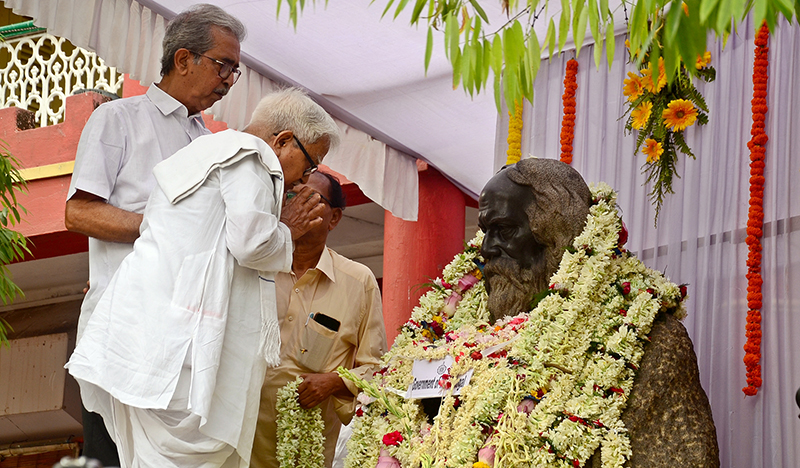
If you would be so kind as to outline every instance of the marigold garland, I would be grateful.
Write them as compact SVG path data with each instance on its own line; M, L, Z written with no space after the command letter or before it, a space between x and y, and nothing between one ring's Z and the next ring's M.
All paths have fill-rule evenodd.
M755 44L753 78L753 97L751 104L753 119L751 130L751 140L747 143L750 150L750 193L746 243L749 247L747 281L747 300L748 306L744 363L747 371L747 386L742 389L746 396L755 396L762 383L760 363L762 334L761 329L762 286L761 267L761 239L763 232L763 200L765 156L765 146L768 140L765 130L765 115L768 109L767 103L768 55L769 30L765 21L756 35Z
M521 136L523 124L523 120L522 116L523 106L521 103L515 102L515 106L514 113L509 112L509 128L507 140L508 146L506 164L514 164L521 159Z
M578 69L578 62L574 59L570 59L567 63L564 81L563 108L564 114L562 122L562 128L560 136L561 150L560 160L567 164L572 164L573 148L576 102L575 97L577 86L576 78Z

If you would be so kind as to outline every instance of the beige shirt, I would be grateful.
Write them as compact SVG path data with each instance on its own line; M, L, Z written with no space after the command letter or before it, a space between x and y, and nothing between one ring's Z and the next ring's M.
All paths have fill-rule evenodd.
M251 463L253 467L278 467L280 462L275 458L276 442L276 393L284 385L303 373L325 373L334 371L340 366L353 369L356 374L369 378L378 367L381 357L387 350L379 287L372 273L366 266L350 260L326 247L315 269L308 270L299 280L293 273L278 273L276 279L278 319L281 331L281 364L276 368L268 370L262 390L260 411ZM325 449L326 467L331 465L341 423L348 424L355 409L354 398L343 399L331 397L320 405L325 423ZM340 321L338 333L327 329L312 319L309 314L322 313ZM355 397L359 391L352 382L345 379L345 383Z

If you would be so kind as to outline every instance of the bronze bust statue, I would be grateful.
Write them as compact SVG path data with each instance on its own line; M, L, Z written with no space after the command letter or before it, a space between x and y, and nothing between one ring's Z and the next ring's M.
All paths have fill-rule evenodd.
M485 260L484 274L489 295L488 309L494 319L530 310L530 302L537 292L547 289L550 278L556 271L564 251L582 231L592 202L591 192L581 176L570 166L555 160L528 159L503 169L487 183L479 198L479 225L485 233L481 252ZM681 322L671 314L662 314L654 324L622 419L630 435L632 454L626 465L630 467L719 467L719 455L715 428L708 399L700 384L696 357L691 340ZM601 467L600 456L597 451L585 467Z

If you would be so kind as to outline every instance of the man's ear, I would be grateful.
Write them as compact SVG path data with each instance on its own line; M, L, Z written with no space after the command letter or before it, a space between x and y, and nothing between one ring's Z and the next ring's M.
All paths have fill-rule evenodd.
M182 48L177 50L173 58L174 62L174 67L177 72L181 75L187 75L190 63L194 58L194 54L187 49Z
M273 149L277 151L279 149L291 144L293 137L293 131L285 130L274 136L274 140Z
M331 231L336 227L343 217L343 210L340 208L332 208L332 215L331 220L328 227L328 230Z

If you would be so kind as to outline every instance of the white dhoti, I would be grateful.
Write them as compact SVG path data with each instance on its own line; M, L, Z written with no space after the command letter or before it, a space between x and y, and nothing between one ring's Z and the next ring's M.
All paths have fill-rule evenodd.
M201 418L185 410L156 410L131 407L112 399L112 435L118 446L122 468L196 468L239 467L241 459L231 445L211 438L201 433L199 427Z
M101 414L109 432L118 447L121 468L238 468L244 463L232 445L210 437L200 431L201 417L188 410L190 375L188 354L179 377L175 393L166 409L144 409L123 404L95 385L81 382L81 390L92 395L85 395L86 400L94 403L92 410Z

